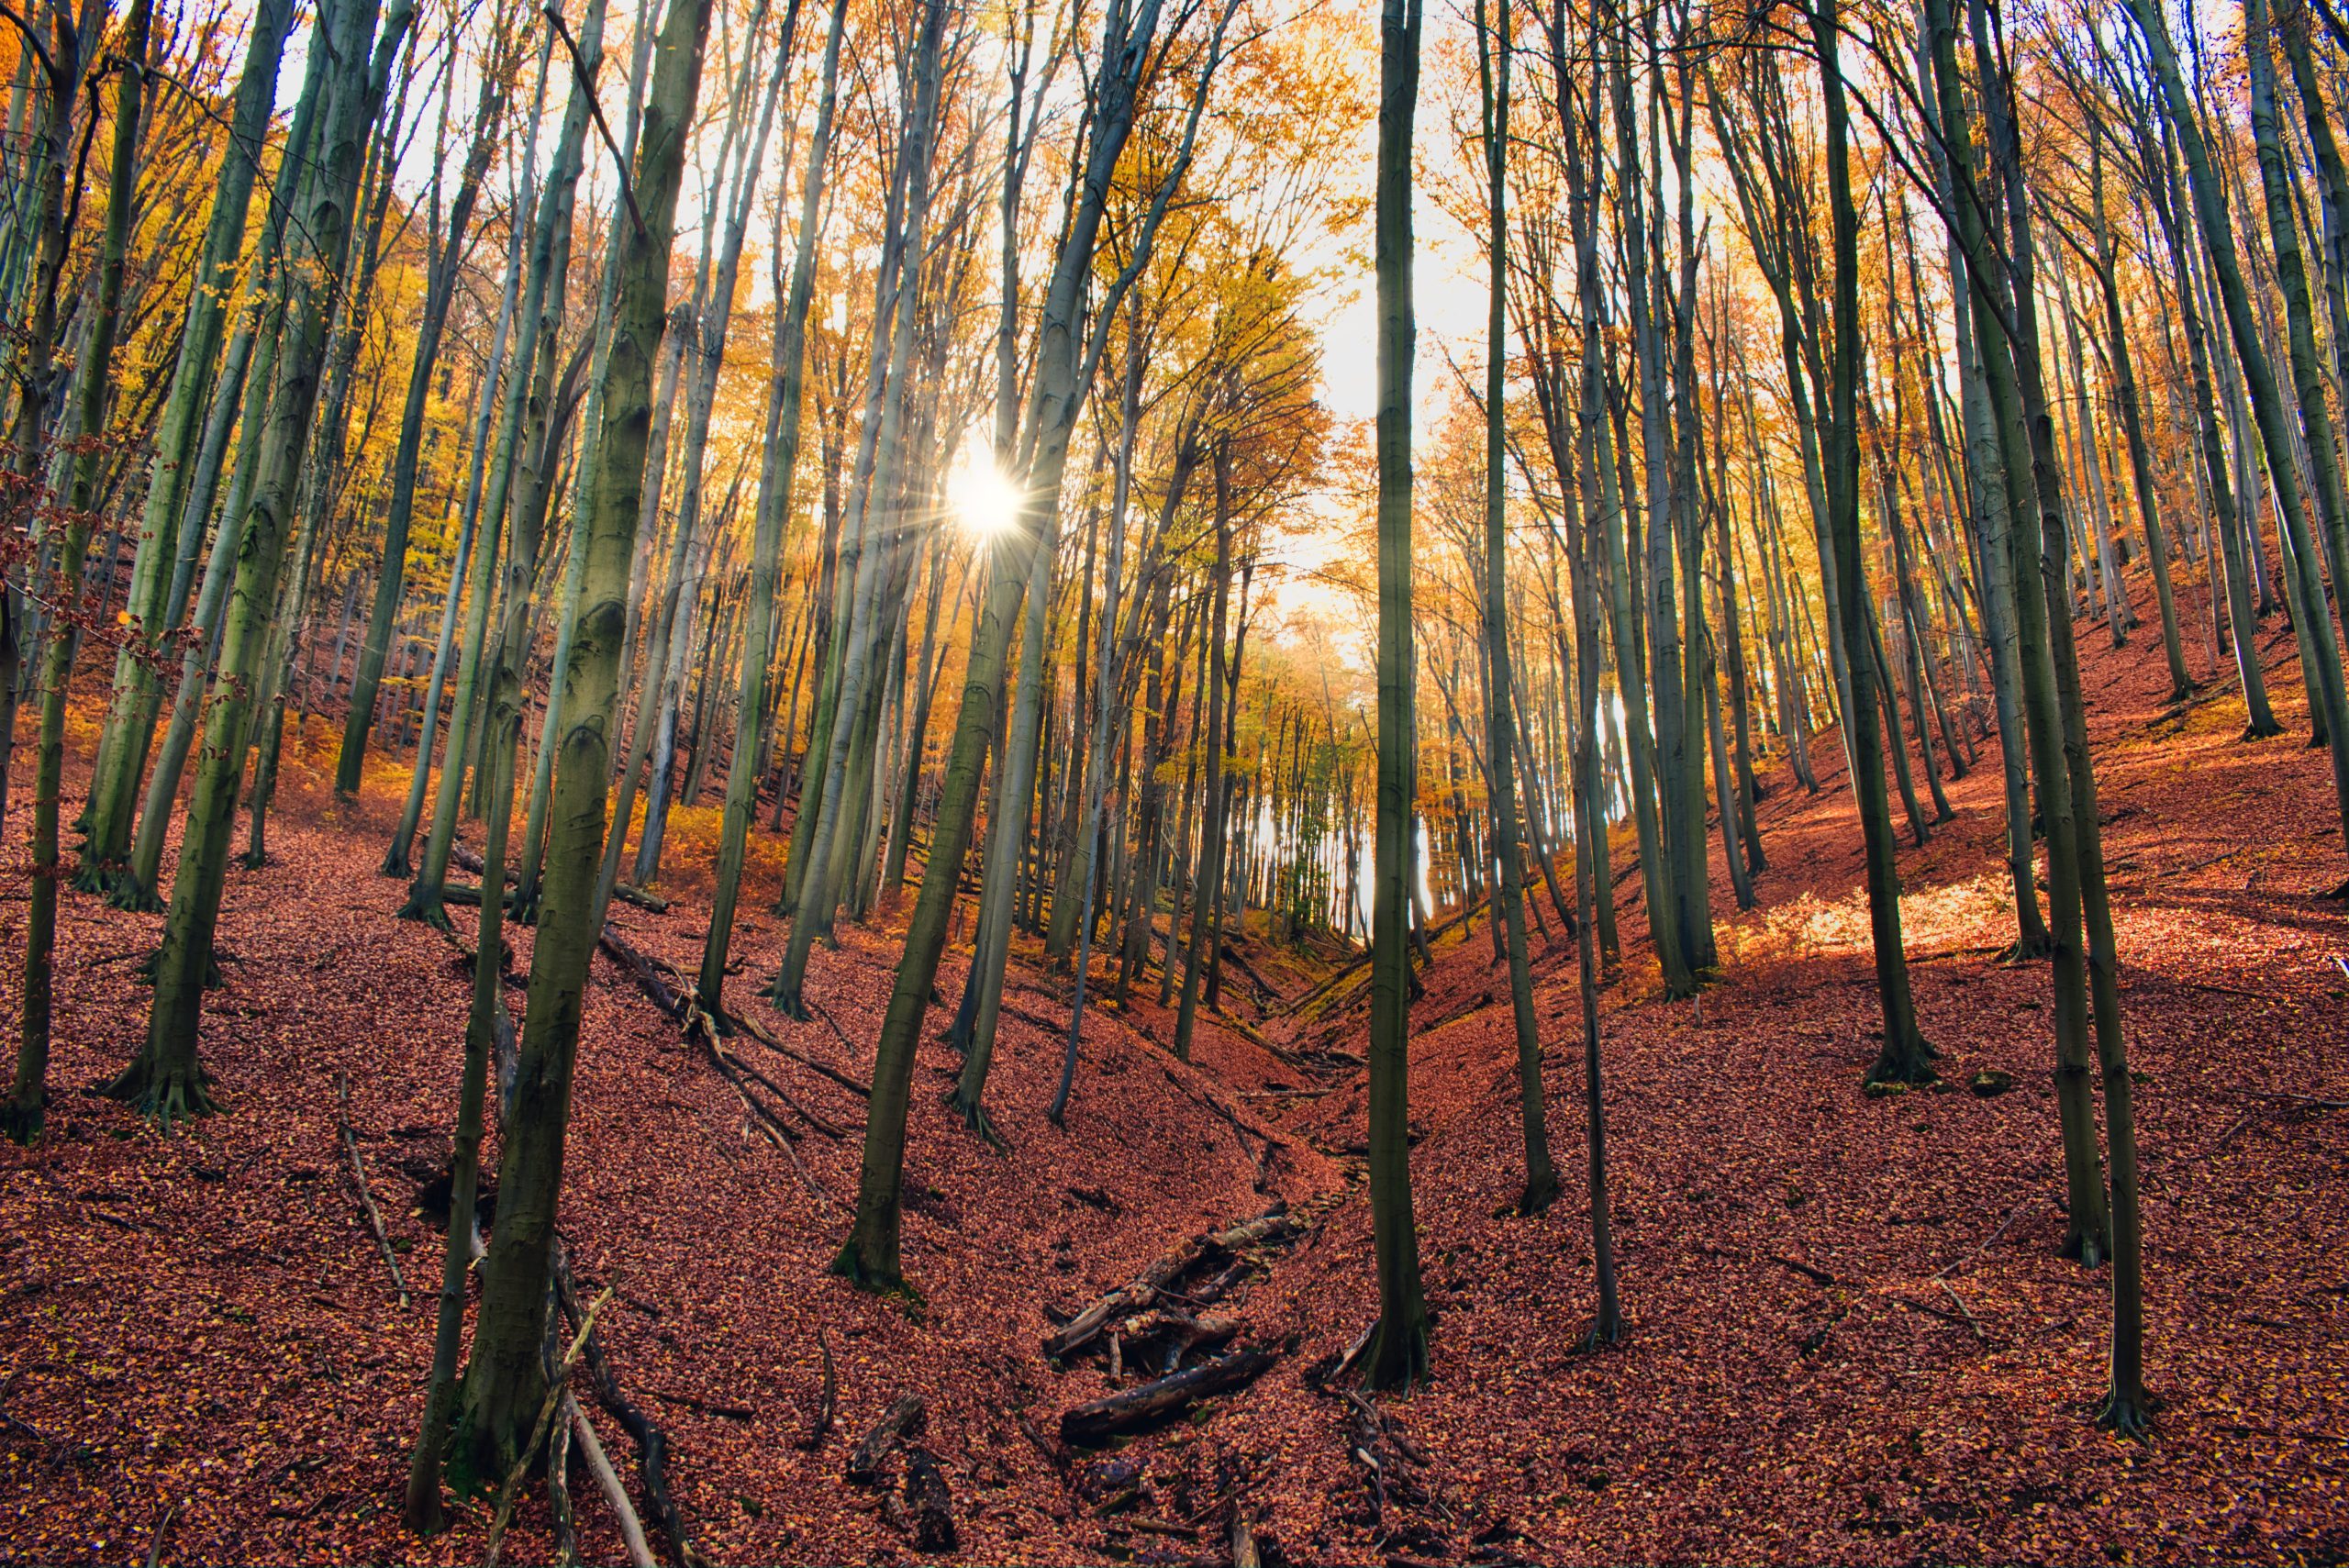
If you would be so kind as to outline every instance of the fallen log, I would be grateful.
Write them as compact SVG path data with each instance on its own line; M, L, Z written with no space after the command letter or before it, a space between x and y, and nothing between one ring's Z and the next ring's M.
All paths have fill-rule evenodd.
M852 1451L846 1469L846 1478L853 1485L870 1485L878 1478L882 1464L892 1448L902 1439L919 1435L927 1417L924 1402L919 1396L908 1393L895 1400Z
M666 965L656 965L656 962L628 942L614 927L607 923L600 935L599 944L666 1018L680 1021L685 1017L686 1000L661 972Z
M505 1530L510 1521L519 1485L535 1461L540 1445L548 1440L554 1418L566 1395L568 1375L592 1336L596 1318L613 1298L613 1290L608 1287L592 1303L588 1304L579 1315L576 1335L550 1383L529 1439L498 1488L486 1543L484 1568L495 1568Z
M1103 1296L1071 1319L1068 1324L1043 1340L1042 1349L1047 1359L1058 1361L1094 1340L1112 1319L1141 1310L1156 1299L1159 1291L1187 1270L1199 1256L1204 1239L1194 1239L1156 1262L1141 1277Z
M1764 1255L1765 1261L1807 1278L1816 1284L1823 1286L1832 1285L1837 1283L1833 1274L1791 1258L1773 1253Z
M1235 966L1255 987L1261 998L1266 1002L1278 1002L1279 989L1266 980L1230 941L1226 940L1219 945L1222 961Z
M1138 1351L1143 1345L1154 1341L1164 1351L1159 1372L1168 1374L1177 1370L1186 1353L1201 1347L1219 1347L1237 1338L1246 1326L1241 1319L1226 1315L1203 1315L1196 1318L1173 1308L1159 1308L1130 1319L1112 1333L1113 1361L1112 1378L1115 1382L1114 1357L1120 1338Z
M727 1021L743 1031L766 1048L795 1061L865 1099L870 1099L872 1091L870 1085L781 1041L748 1016L728 1013Z
M616 1516L631 1568L656 1568L655 1561L644 1536L643 1527L596 1433L573 1397L567 1391L562 1401L565 1418L571 1425L576 1444L600 1495Z
M1263 1215L1214 1234L1208 1239L1216 1248L1226 1252L1235 1252L1246 1247L1287 1236L1292 1224L1285 1205L1280 1205Z
M935 1461L925 1448L917 1445L907 1448L907 1460L902 1488L902 1509L918 1551L940 1553L956 1551L958 1543L950 1492Z
M611 895L622 902L655 914L666 913L672 907L668 900L625 884L616 884Z
M799 1157L796 1147L801 1137L751 1094L744 1073L763 1084L818 1129L838 1139L839 1133L809 1114L779 1087L718 1044L717 1033L696 1002L686 1000L685 1032L688 1039L700 1042L714 1069L734 1090L751 1119L745 1125L745 1135L754 1129L787 1158L803 1184L828 1210L841 1207Z
M1245 1325L1239 1318L1224 1315L1203 1315L1197 1317L1171 1308L1157 1308L1128 1319L1117 1330L1128 1340L1164 1338L1188 1348L1200 1344L1220 1343L1236 1337Z
M583 1363L600 1403L629 1435L639 1450L639 1470L651 1512L670 1544L674 1560L683 1568L691 1568L704 1560L693 1545L667 1480L668 1444L664 1432L625 1396L590 1321L582 1326ZM559 1304L565 1317L576 1324L582 1323L583 1314L566 1249L557 1242L554 1269Z
M833 1425L837 1410L837 1378L835 1365L824 1326L819 1321L818 1330L821 1373L818 1406L808 1436L796 1445L804 1451L813 1451L819 1448Z
M1098 1446L1116 1435L1180 1411L1195 1402L1248 1384L1275 1362L1277 1353L1262 1348L1240 1351L1180 1373L1076 1407L1062 1415L1059 1438L1065 1446Z
M843 1129L807 1108L778 1083L726 1047L716 1029L708 1028L707 1016L696 1010L695 1029L711 1059L722 1070L744 1074L765 1088L814 1130L837 1142L846 1135Z
M568 1475L573 1431L567 1414L573 1402L566 1389L548 1435L546 1458L543 1465L557 1562L570 1563L578 1561L575 1518Z
M1252 1266L1249 1261L1241 1259L1231 1263L1214 1278L1187 1295L1188 1303L1195 1307L1204 1308L1214 1304L1252 1272Z
M357 1138L349 1119L350 1095L348 1074L339 1071L337 1076L340 1132L350 1160L353 1181L365 1216L395 1285L400 1307L406 1310L411 1303L408 1290L371 1190Z
M1156 1261L1141 1275L1098 1298L1041 1343L1045 1357L1057 1362L1094 1340L1113 1319L1127 1317L1155 1305L1159 1296L1197 1265L1223 1258L1244 1248L1286 1235L1291 1224L1284 1206L1278 1206L1263 1215L1212 1234L1191 1238Z

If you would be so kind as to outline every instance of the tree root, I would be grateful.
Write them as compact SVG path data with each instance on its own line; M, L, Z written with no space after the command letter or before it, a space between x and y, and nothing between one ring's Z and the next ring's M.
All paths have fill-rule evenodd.
M798 988L785 988L782 975L779 972L774 981L758 993L779 1014L794 1022L802 1023L812 1021L813 1017L803 1002Z
M1876 1096L1938 1082L1938 1075L1929 1063L1940 1056L1939 1051L1911 1029L1905 1040L1897 1042L1887 1036L1877 1059L1863 1080L1863 1091Z
M2066 1237L2059 1251L2059 1255L2079 1263L2085 1269L2092 1272L2101 1267L2110 1255L2102 1231L2075 1226L2067 1220Z
M1011 1144L998 1132L980 1100L965 1101L959 1084L943 1096L943 1102L962 1121L965 1128L978 1136L996 1153L1007 1155L1011 1152Z
M45 1110L49 1096L43 1088L29 1106L12 1098L0 1106L0 1132L21 1146L29 1146L40 1137L45 1126Z
M1430 1366L1430 1353L1424 1319L1398 1332L1391 1332L1382 1318L1364 1359L1364 1385L1375 1390L1394 1392L1410 1389L1427 1376Z
M418 921L444 932L452 928L440 890L425 888L420 885L412 885L406 900L396 912L396 918Z
M853 1233L829 1263L828 1272L866 1294L885 1298L901 1299L907 1306L909 1316L918 1317L922 1304L920 1294L906 1284L899 1270L870 1268L862 1255Z
M1544 1215L1559 1195L1560 1188L1556 1176L1553 1173L1544 1181L1529 1181L1514 1207L1513 1213L1520 1218L1532 1218Z
M1577 1353L1594 1354L1621 1346L1627 1337L1620 1320L1613 1328L1611 1333L1596 1324L1577 1340L1575 1348Z
M111 876L106 896L109 906L118 910L139 913L160 913L165 907L158 895L141 883L134 872L125 869Z
M2121 1439L2140 1442L2148 1442L2153 1435L2151 1402L2142 1392L2128 1397L2116 1389L2109 1392L2098 1414L2096 1425Z
M210 1076L196 1063L158 1067L144 1051L128 1067L97 1091L106 1097L129 1104L168 1136L173 1123L218 1112L222 1107L209 1095Z

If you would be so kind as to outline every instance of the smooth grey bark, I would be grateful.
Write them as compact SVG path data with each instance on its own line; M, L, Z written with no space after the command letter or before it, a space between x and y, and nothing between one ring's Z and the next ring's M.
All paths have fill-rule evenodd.
M1376 1389L1408 1388L1429 1371L1428 1320L1408 1165L1408 1128L1410 878L1416 795L1413 708L1411 382L1416 333L1412 292L1412 154L1419 71L1421 17L1419 0L1382 0L1380 107L1375 208L1378 394L1375 425L1378 481L1377 789L1375 832L1368 1124L1370 1194L1380 1313L1364 1364L1364 1383Z

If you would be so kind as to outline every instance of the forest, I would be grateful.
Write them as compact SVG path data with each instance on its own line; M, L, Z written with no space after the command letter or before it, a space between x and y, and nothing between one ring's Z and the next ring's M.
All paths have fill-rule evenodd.
M0 17L0 1008L17 1042L0 1118L1 1562L832 1563L2338 1562L2349 1558L2349 10L2338 0L5 0Z

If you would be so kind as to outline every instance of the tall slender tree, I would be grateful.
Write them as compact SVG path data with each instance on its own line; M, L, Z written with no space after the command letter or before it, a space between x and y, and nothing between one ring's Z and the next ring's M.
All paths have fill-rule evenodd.
M1416 330L1412 289L1412 174L1421 28L1419 0L1382 0L1380 101L1375 217L1378 384L1375 431L1378 485L1377 784L1375 826L1368 1118L1369 1180L1380 1313L1365 1362L1365 1382L1380 1389L1408 1388L1428 1372L1428 1326L1408 1162L1409 888L1417 800L1413 707L1411 384Z

